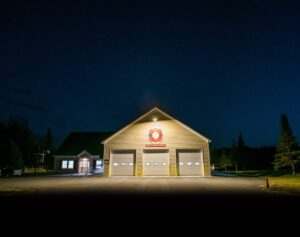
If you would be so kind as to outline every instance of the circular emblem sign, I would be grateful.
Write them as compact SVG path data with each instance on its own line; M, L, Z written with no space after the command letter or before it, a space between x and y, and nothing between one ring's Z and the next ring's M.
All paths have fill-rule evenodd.
M158 144L162 142L163 138L163 133L161 129L159 128L153 128L149 130L148 137L149 141L154 144Z

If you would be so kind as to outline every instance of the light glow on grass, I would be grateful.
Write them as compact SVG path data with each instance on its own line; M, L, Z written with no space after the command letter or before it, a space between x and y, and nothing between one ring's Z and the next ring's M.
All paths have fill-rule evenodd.
M298 192L300 193L300 175L293 176L289 175L285 176L275 177L269 177L269 183L270 189L275 190L281 191Z

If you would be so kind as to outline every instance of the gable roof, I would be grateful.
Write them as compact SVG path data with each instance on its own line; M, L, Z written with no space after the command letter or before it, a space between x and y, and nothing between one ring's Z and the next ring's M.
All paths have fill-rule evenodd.
M160 115L160 118L158 119L168 119L172 120L178 124L191 132L197 136L203 139L208 142L211 142L211 140L194 130L168 114L156 107L155 107L149 111L141 116L139 117L131 123L121 129L117 132L112 135L102 142L102 144L104 144L120 134L121 133L133 125L144 120L146 117L152 114L155 114L155 116Z
M113 134L112 132L71 132L60 146L55 153L55 155L69 155L76 156L83 152L84 151L92 155L99 155L103 156L103 146L100 142L107 138Z
M85 150L83 150L80 154L76 155L79 157L92 156L92 155Z

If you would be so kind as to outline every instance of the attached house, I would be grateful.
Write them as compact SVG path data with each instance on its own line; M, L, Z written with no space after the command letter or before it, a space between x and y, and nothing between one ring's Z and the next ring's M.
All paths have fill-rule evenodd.
M61 145L56 152L55 156L55 170L59 173L85 173L83 174L92 173L103 173L103 146L101 143L103 140L112 135L112 133L108 132L71 132Z

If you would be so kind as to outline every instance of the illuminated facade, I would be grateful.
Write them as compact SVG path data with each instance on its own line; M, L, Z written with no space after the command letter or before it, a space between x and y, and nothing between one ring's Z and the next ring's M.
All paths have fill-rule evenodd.
M154 108L136 120L103 141L104 147L104 176L210 176L210 165L209 144L210 140L169 115L157 108Z

